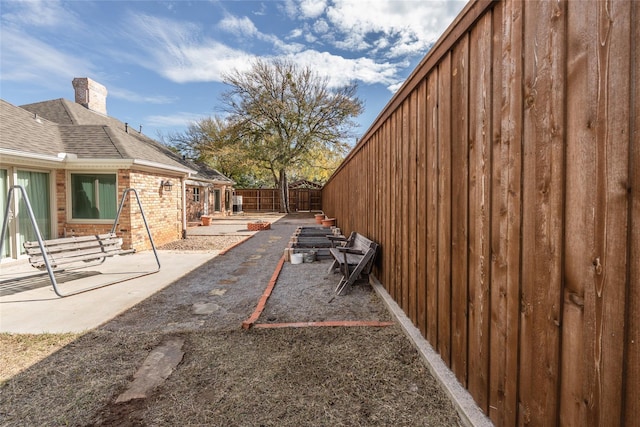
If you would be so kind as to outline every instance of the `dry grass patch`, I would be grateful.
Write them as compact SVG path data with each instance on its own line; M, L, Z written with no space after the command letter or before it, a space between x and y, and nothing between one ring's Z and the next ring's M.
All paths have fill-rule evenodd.
M115 403L117 396L124 391L150 350L174 334L134 334L98 331L88 333L44 360L19 374L0 387L0 418L6 426L38 425L121 426L229 425L256 426L348 425L353 426L459 426L459 419L451 403L421 361L417 353L397 327L380 328L310 328L271 330L183 332L185 357L168 379L147 398L120 404Z
M50 355L76 339L81 335L76 333L54 334L22 334L0 333L0 347L2 350L0 353L0 385L10 378L27 368Z

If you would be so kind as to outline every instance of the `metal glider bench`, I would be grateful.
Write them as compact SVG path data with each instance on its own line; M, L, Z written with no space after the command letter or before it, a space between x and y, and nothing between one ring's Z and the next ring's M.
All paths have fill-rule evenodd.
M28 197L24 187L16 185L9 190L0 240L0 257L1 257L13 194L16 189L20 191L26 206L29 217L36 235L37 241L24 242L24 247L30 263L34 267L40 270L47 270L54 292L60 297L68 296L111 285L158 272L160 268L160 263L158 255L137 191L132 188L128 188L123 191L117 214L110 232L104 234L43 240L39 229ZM134 253L134 249L128 250L122 249L122 238L118 237L115 232L126 197L132 192L135 196L154 254L157 266L155 270L97 285L66 293L60 291L54 272L79 269L102 264L109 257Z

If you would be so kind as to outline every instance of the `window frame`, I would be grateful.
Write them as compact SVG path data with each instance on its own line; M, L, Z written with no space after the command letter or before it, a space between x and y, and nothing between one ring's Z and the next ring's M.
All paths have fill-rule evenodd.
M66 204L67 210L66 215L68 223L83 224L113 224L118 207L119 200L118 197L119 179L117 170L108 170L100 171L79 169L81 170L68 170L66 176L67 189L66 190ZM114 214L114 218L74 218L73 213L73 175L106 175L115 177L115 199L116 213Z

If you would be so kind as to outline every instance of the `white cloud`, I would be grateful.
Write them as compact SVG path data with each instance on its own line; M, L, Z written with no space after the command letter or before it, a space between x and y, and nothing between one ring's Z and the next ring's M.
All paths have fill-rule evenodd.
M80 22L76 16L65 8L61 2L52 0L31 0L27 1L20 1L2 2L4 11L2 15L3 25L9 24L22 26L23 25L31 26L41 28L53 28L63 26L67 27L80 25Z
M252 38L256 40L268 43L274 47L278 52L287 53L292 53L300 51L303 47L300 43L286 43L276 36L272 34L267 34L259 31L252 21L247 17L238 17L229 15L220 22L218 27L230 33L243 38L248 39Z
M130 53L128 59L144 67L155 71L174 82L181 83L194 82L221 81L223 73L235 68L244 69L253 56L243 51L232 48L215 40L203 36L199 27L193 23L175 21L146 15L132 15L126 27L136 29L136 34L130 34L128 38L136 41L138 52Z
M92 66L87 61L65 53L58 50L49 44L34 38L24 33L3 27L1 31L2 69L1 80L40 83L44 86L50 81L56 79L70 79L70 76L90 75ZM44 80L43 76L48 76Z
M224 30L238 36L255 36L258 34L258 30L253 23L248 17L244 17L240 18L233 16L229 15L219 22L218 26Z
M175 97L171 97L159 95L152 96L146 95L141 95L137 93L130 90L119 87L109 87L109 97L127 100L128 102L144 104L150 104L161 105L170 104L177 100Z
M301 14L298 4L295 0L285 0L281 3L278 3L279 8L282 9L285 14L291 18L294 19L298 18Z
M319 19L313 24L313 28L317 33L322 34L329 32L330 28L327 22L323 19Z
M170 115L150 115L145 118L145 125L148 126L158 128L187 127L191 124L195 123L207 117L211 117L209 113L199 113L180 112Z
M326 52L321 52L310 50L306 50L298 54L286 57L304 66L308 66L321 77L327 77L329 80L329 85L333 87L338 87L348 84L353 81L359 81L366 84L382 84L388 87L395 85L400 81L397 76L398 70L398 66L390 63L378 63L369 58L363 58L349 59Z
M289 33L288 38L297 38L303 35L304 35L304 31L300 28L295 28L297 29L294 29Z
M415 55L423 55L445 29L466 2L462 0L434 0L430 1L418 0L336 0L328 1L302 0L297 4L291 1L286 1L286 9L289 16L305 22L312 20L311 27L316 36L338 48L347 51L368 52L373 55L378 54L380 48L384 48L386 57L391 58ZM315 40L307 34L306 40Z
M325 0L302 0L300 3L300 10L304 18L309 18L313 19L319 17L325 10L327 3Z

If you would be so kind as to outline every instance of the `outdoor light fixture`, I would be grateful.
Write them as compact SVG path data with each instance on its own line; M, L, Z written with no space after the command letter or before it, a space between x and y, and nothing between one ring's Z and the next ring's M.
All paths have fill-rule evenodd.
M173 184L171 181L167 180L165 181L161 181L161 186L167 191L171 191L173 186Z

